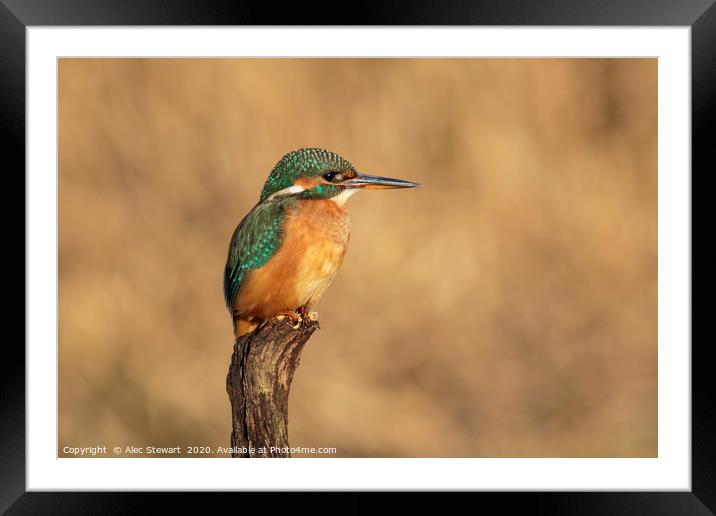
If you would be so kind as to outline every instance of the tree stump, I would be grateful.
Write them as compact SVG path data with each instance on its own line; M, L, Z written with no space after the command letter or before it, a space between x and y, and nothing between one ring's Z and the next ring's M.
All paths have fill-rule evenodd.
M290 457L288 434L288 400L292 379L300 360L300 355L307 341L319 326L314 313L294 327L288 318L273 318L254 331L236 339L227 377L226 386L231 404L232 420L232 432L231 437L232 457Z

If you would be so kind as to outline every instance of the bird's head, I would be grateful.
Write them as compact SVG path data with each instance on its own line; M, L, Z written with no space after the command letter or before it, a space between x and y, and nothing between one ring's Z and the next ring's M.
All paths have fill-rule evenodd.
M420 185L414 182L359 173L347 160L332 152L318 148L304 148L288 153L278 162L269 175L261 193L260 202L275 196L300 194L305 198L337 198L346 199L360 189L412 188Z

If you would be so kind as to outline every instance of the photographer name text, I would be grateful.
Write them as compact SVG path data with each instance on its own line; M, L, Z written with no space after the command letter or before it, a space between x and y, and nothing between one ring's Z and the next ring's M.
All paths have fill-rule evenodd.
M64 446L61 450L64 455L75 457L120 456L134 455L189 456L195 455L208 456L245 455L285 454L334 455L338 452L335 447L292 447L288 448L282 447L236 447L218 446L214 447L208 446L175 446L171 447L161 446L117 446L111 447L99 445L82 447L74 446Z

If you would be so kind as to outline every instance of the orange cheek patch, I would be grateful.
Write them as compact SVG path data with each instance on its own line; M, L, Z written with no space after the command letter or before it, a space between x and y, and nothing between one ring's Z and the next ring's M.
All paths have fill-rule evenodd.
M320 176L315 176L313 177L301 177L297 179L294 183L295 185L303 187L306 189L310 189L315 187L315 186L328 183Z

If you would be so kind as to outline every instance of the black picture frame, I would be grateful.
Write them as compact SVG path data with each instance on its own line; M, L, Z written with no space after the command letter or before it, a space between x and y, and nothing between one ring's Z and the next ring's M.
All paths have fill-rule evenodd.
M551 0L542 2L441 0L361 2L352 9L339 8L334 4L319 5L302 3L274 5L236 1L175 0L169 3L158 0L0 0L0 127L7 169L6 179L21 178L25 165L25 90L26 28L34 26L144 25L456 25L691 26L692 55L692 169L705 175L715 170L712 148L716 142L716 28L716 0L608 0L597 2L586 0ZM692 340L692 492L585 492L477 493L481 503L496 502L502 511L520 508L543 514L714 514L716 510L716 386L707 357L709 342ZM97 493L25 492L25 353L19 342L6 338L3 347L0 404L0 510L13 514L109 514L146 511L151 498L165 505L171 497L172 503L207 508L208 495L177 493ZM341 502L341 513L375 505L370 496L358 498L354 493L349 502ZM310 508L314 513L317 506L303 495L291 497L293 508ZM255 494L213 493L212 502L241 496L244 503ZM14 224L6 207L6 224ZM19 252L11 255L19 263Z

